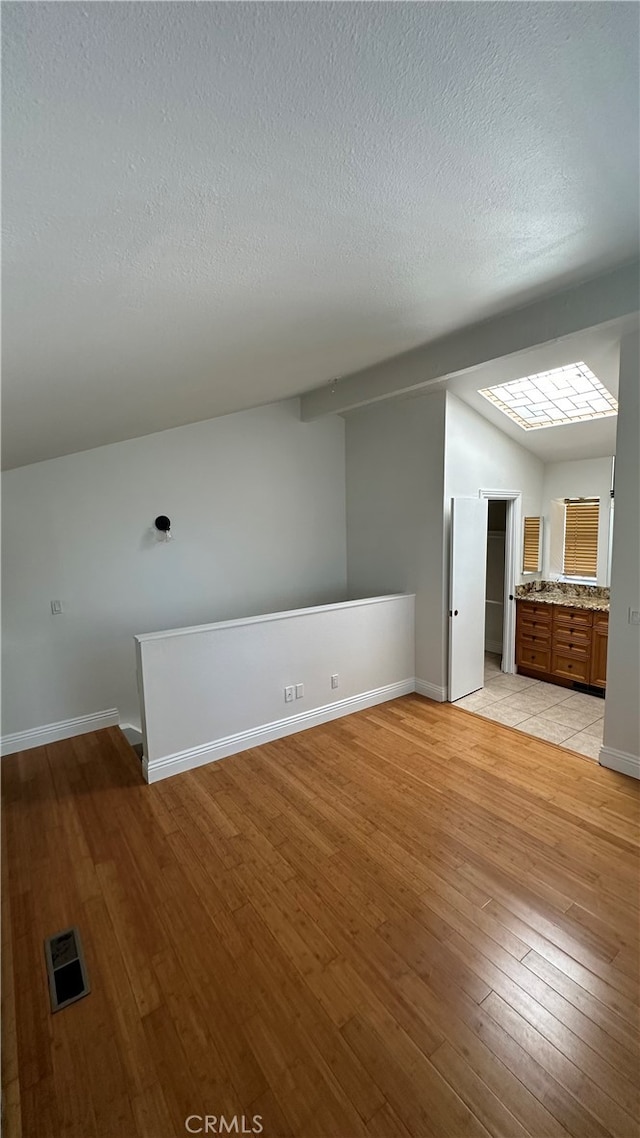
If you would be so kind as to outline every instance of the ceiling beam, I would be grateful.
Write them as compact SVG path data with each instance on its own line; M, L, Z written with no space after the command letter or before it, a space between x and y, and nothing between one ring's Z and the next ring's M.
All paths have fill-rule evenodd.
M326 414L346 411L363 405L427 387L446 377L462 373L485 363L637 313L640 308L640 261L636 260L616 269L522 307L465 328L306 393L301 398L301 418L311 420Z

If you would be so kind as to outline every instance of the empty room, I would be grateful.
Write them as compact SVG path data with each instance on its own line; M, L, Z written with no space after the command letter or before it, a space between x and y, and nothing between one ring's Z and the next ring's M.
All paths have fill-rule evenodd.
M2 2L3 270L2 435L2 1133L8 1138L181 1138L186 1135L262 1135L266 1138L639 1138L640 838L640 5L634 2L75 2Z

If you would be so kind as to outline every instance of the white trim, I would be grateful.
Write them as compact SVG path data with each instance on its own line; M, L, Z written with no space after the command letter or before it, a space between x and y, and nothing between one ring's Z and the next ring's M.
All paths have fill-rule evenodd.
M142 763L143 775L149 783L168 777L298 732L416 691L416 681L413 676L405 680L337 701L328 705L238 733L151 761L144 757Z
M19 752L111 726L117 726L119 722L119 714L117 709L114 708L98 712L6 735L0 741L2 756Z
M599 762L600 765L634 778L640 779L640 757L635 755L604 746L600 749Z
M416 678L415 683L415 691L419 694L440 703L447 701L447 688L435 685L427 681Z
M390 600L411 599L416 594L390 594L361 599L283 611L195 626L166 630L144 634L135 635L134 639L141 644L147 641L188 635L216 630L294 618L312 614L341 609L358 607L386 602Z

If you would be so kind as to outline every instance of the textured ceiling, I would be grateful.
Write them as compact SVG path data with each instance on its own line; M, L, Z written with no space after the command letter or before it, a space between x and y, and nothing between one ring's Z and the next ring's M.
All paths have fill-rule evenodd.
M480 3L221 3L12 3L3 6L4 312L3 424L5 466L24 463L224 413L301 392L509 306L631 258L638 246L638 12L635 3Z

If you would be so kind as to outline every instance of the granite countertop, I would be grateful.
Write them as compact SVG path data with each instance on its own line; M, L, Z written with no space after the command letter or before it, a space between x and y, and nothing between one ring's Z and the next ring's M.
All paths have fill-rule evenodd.
M563 582L551 582L537 581L515 587L516 599L541 604L561 605L570 607L587 609L592 611L609 612L609 589L597 586L581 585L573 585Z

